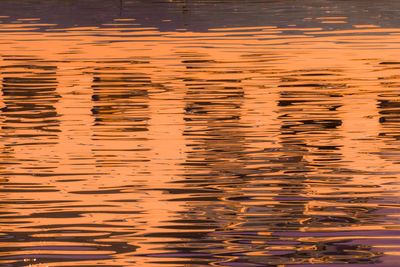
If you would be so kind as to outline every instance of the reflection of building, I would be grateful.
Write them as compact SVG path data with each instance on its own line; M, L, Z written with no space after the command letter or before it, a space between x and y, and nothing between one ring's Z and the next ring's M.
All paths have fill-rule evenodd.
M125 62L111 63L104 62L106 66L96 68L93 74L92 93L92 116L94 120L92 130L92 141L101 146L93 148L93 154L96 159L96 166L101 168L106 167L113 169L121 174L129 174L135 165L135 172L139 172L145 162L151 161L145 154L150 149L145 145L148 138L147 134L148 128L148 121L150 120L149 107L148 103L149 99L148 91L153 86L150 79L146 74L133 72L136 63L132 66L130 61ZM125 153L121 153L121 149L125 150ZM102 147L108 147L103 150ZM118 167L124 167L123 170Z
M151 86L151 82L148 77L138 74L127 74L121 77L119 73L121 69L114 73L106 70L100 74L102 70L98 69L93 81L93 94L92 99L94 102L92 112L95 118L95 129L101 128L100 132L119 132L123 133L134 132L147 131L146 127L149 116L147 111L148 107L148 96L147 89Z
M240 221L239 214L242 206L228 198L242 196L240 187L246 184L246 178L245 153L246 149L244 128L241 124L241 109L244 98L244 92L241 86L241 80L219 71L213 68L220 66L202 55L194 55L192 59L186 54L181 63L186 67L182 78L185 82L184 109L184 130L182 134L186 141L185 160L181 165L185 171L164 190L170 194L172 203L185 203L185 211L178 213L176 219L171 222L164 222L164 229L154 237L163 236L174 241L164 247L169 253L191 253L199 255L216 240L206 232L218 229L224 231ZM221 244L214 249L214 253L222 253L225 245ZM205 263L214 261L211 257L202 261ZM187 264L191 263L193 259L188 259ZM198 68L204 70L199 73Z
M7 129L11 132L12 131L16 134L15 138L19 138L22 134L26 137L30 136L35 137L40 136L55 137L58 135L52 133L57 132L58 120L56 111L53 105L57 102L59 96L56 92L57 81L56 80L56 67L52 66L42 66L38 65L32 66L24 66L12 65L3 69L8 74L4 74L2 86L4 106L2 110L5 118L4 123L8 125L14 125L11 127L3 125L3 129ZM14 75L10 73L19 73Z
M60 97L56 89L58 84L56 76L57 67L51 64L39 63L41 59L34 57L29 57L23 58L10 56L8 59L9 64L1 67L3 76L2 83L3 105L1 114L3 119L1 132L3 145L7 147L11 147L17 157L9 163L14 164L22 169L26 169L28 173L35 173L42 163L36 158L44 157L49 159L49 166L45 169L50 170L57 167L58 162L58 158L51 153L48 149L54 144L58 142L58 135L60 128L59 115L55 107ZM26 60L30 64L20 64L21 60ZM34 158L31 154L35 154Z
M385 160L392 163L398 163L400 160L399 156L400 134L400 128L399 124L400 120L400 95L395 93L389 93L385 94L381 94L378 101L379 115L380 115L379 120L381 127L379 135L382 139L384 141L385 145L381 147L380 157Z
M229 79L218 77L218 68L223 66L200 56L193 60L186 60L188 70L185 74L187 93L185 97L185 135L188 141L187 159L184 165L186 172L176 183L180 187L165 190L174 196L173 201L186 201L187 211L165 228L181 230L175 233L167 232L156 235L175 238L176 242L166 245L165 249L173 253L200 255L211 252L219 256L205 258L203 262L246 264L332 263L365 262L373 263L379 254L370 246L362 246L362 242L352 243L346 236L339 236L335 239L318 237L313 232L322 232L329 236L330 231L352 230L369 226L365 221L374 209L357 207L369 201L362 196L342 199L344 206L334 207L339 200L333 196L329 184L338 184L338 192L345 194L348 187L357 187L358 181L353 181L345 175L335 174L343 165L341 150L341 133L342 117L338 110L342 105L341 85L335 79L337 70L314 70L313 80L321 79L321 86L306 85L311 74L293 71L301 79L287 83L287 77L282 77L281 88L276 108L281 125L279 137L279 148L266 148L250 152L251 131L246 133L249 128L243 121L243 103L248 101L240 79L236 79L232 73ZM328 83L322 77L328 73L333 76ZM352 206L353 201L358 202L356 206Z

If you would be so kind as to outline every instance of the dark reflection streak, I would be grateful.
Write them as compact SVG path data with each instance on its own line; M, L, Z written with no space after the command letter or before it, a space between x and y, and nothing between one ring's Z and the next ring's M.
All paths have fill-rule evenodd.
M239 189L246 181L245 167L243 163L242 152L246 149L244 132L240 130L241 106L245 95L239 81L228 82L212 78L218 74L210 72L207 79L196 78L201 72L190 67L194 65L200 67L209 68L212 63L216 68L221 67L207 59L198 59L201 55L193 54L194 60L185 59L182 63L187 69L184 79L191 82L186 84L185 106L185 122L186 128L183 134L191 141L188 147L187 158L184 164L186 172L179 183L182 189L169 189L169 193L180 194L174 201L185 201L188 206L187 211L181 215L180 220L175 220L173 224L167 225L162 228L171 229L184 229L186 232L166 233L161 232L150 235L159 237L163 236L180 240L163 248L172 252L158 255L147 255L153 257L186 257L188 264L195 262L194 258L204 257L203 264L222 261L217 258L218 251L222 251L225 245L216 242L213 237L201 232L205 229L221 231L234 224L239 219L235 216L240 208L235 202L223 199L241 194ZM214 255L201 253L206 249L214 249ZM228 88L227 83L232 84Z
M316 228L323 224L326 228L330 225L337 227L340 225L348 227L359 225L364 217L369 218L370 209L360 210L356 207L349 206L336 210L334 205L312 204L307 201L299 202L290 198L302 195L308 195L310 191L317 196L325 192L318 192L318 187L313 190L314 184L338 183L338 178L333 175L341 166L342 155L337 149L340 136L338 130L342 124L337 108L342 105L336 97L340 94L340 87L335 87L337 92L331 97L331 92L325 93L322 89L329 88L323 84L313 85L299 83L295 85L286 84L291 79L286 79L283 87L304 88L311 88L307 91L288 91L282 92L279 102L282 123L281 130L281 137L282 151L286 157L290 156L296 160L289 163L283 162L282 167L287 175L292 177L291 182L284 186L279 192L281 205L285 205L290 213L279 221L287 221L280 232L290 227L291 231L301 231L301 229ZM344 262L361 263L375 263L379 253L368 246L362 246L361 244L347 245L348 240L341 242L319 242L315 244L317 251L302 251L303 255L296 253L295 258L300 261L303 257L312 258L317 262L324 262L324 258L329 257L329 263L340 263ZM368 198L360 197L356 199L333 199L349 204L355 202L366 203ZM339 184L346 187L346 178ZM318 141L314 136L314 132L318 132ZM297 212L296 216L292 217L294 208ZM312 252L313 255L304 255ZM354 256L351 251L355 252Z
M4 147L4 151L8 156L12 150L20 150L19 145L23 144L22 148L29 151L29 145L34 152L37 146L51 146L57 143L59 128L60 127L59 116L54 106L58 102L59 96L56 89L57 85L57 67L43 62L37 63L41 59L35 58L27 58L27 60L32 60L32 64L23 63L23 64L13 61L14 56L8 56L10 65L2 66L3 75L2 88L4 106L2 109L2 116L3 120L1 132ZM6 163L11 166L15 164L20 165L24 162L23 168L27 170L26 175L34 175L38 176L57 167L58 161L57 157L47 155L49 164L40 174L41 159L38 159L39 155L29 155L18 153L18 158L15 156L4 163ZM52 189L36 189L29 187L23 189L15 188L1 189L10 192L27 192L32 191L53 192L58 190ZM12 172L2 171L4 176L10 176L19 175L14 171ZM14 57L20 60L20 57L16 56Z
M113 255L116 251L121 252L130 252L136 250L137 246L133 245L128 245L122 242L100 242L95 240L109 238L112 234L105 234L101 232L91 231L79 231L79 233L83 234L87 233L94 234L93 236L60 236L55 238L54 235L68 233L68 231L52 230L48 230L49 237L41 236L43 237L34 237L38 232L26 232L22 233L14 232L5 232L3 238L7 238L7 242L13 240L34 242L36 240L42 242L53 242L57 240L65 242L72 242L84 244L89 243L93 245L83 247L86 249L78 247L69 246L69 250L76 250L77 252L73 254L47 254L27 252L23 254L7 256L0 256L0 261L10 259L37 259L37 262L46 263L53 263L62 261L77 260L91 260L109 258L113 258ZM28 251L32 249L33 251L42 250L40 247L36 248L28 247L23 248L19 247L9 247L8 251ZM78 253L84 251L84 250L95 251L101 250L104 245L107 249L104 254L89 254L91 253L84 254ZM50 247L46 246L43 250L66 251L65 247L59 246L54 246ZM16 265L12 266L29 266L29 261L24 263L20 262Z
M28 78L12 77L3 77L3 94L5 107L2 109L4 117L6 118L5 123L11 125L16 125L15 127L11 127L10 130L20 130L21 133L25 129L33 128L45 132L56 132L59 130L53 127L59 123L55 109L51 104L57 102L58 95L55 92L55 78L47 78L49 76L55 76L55 72L45 73L46 78L37 77ZM2 129L8 129L5 125ZM50 137L55 137L58 135L55 134ZM41 136L36 134L33 136Z
M92 97L93 105L92 113L94 118L94 133L92 138L97 142L118 141L138 141L130 146L117 146L115 150L105 150L93 149L96 159L98 167L111 167L122 166L134 163L137 164L150 160L139 156L141 152L148 150L148 148L143 147L138 143L141 139L141 133L148 131L148 121L150 117L148 109L148 89L153 86L149 77L141 73L135 73L134 63L132 66L130 61L125 62L108 62L109 66L103 68L99 68L94 71L93 86L93 93ZM132 155L136 157L119 158L120 150L118 147L125 149L127 155ZM131 152L129 154L127 148Z

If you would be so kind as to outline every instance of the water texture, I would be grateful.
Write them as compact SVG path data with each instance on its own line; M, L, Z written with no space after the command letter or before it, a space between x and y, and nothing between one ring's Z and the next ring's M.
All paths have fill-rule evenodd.
M400 32L400 1L316 0L293 1L251 0L236 1L220 0L52 1L2 0L0 6L0 266L259 266L292 267L383 266L398 266L400 255Z

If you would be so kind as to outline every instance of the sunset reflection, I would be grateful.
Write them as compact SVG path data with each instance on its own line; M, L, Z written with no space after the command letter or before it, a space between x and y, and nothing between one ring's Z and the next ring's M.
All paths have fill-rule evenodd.
M179 1L139 2L117 1L98 4L98 16L93 15L93 1L86 0L79 3L55 1L47 6L40 0L36 10L28 10L24 16L10 8L6 0L0 15L0 68L1 90L0 188L1 206L0 263L6 266L182 266L313 266L335 266L346 264L393 266L399 255L399 147L400 132L399 57L400 30L394 21L374 19L388 10L379 4L373 9L354 1L317 7L279 1L246 1L247 5L233 1ZM370 12L364 16L346 12L353 4ZM232 13L236 18L225 16L225 22L215 18L216 11ZM20 7L29 5L28 1L21 1ZM269 14L274 20L261 20Z

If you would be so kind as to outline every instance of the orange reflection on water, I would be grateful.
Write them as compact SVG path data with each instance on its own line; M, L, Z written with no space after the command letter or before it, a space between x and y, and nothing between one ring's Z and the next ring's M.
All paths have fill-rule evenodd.
M211 30L207 32L160 32L155 28L141 26L119 19L113 27L83 27L35 31L39 27L52 26L45 24L1 24L0 35L2 94L1 99L2 115L0 171L3 176L1 198L5 216L0 223L9 240L0 245L13 248L1 255L3 262L17 262L23 259L34 259L78 266L86 259L92 264L145 265L172 264L218 264L240 261L243 256L249 264L349 263L355 258L368 263L383 255L398 255L398 245L388 246L384 242L392 239L391 231L397 231L399 223L395 214L398 210L398 120L399 96L397 92L399 44L398 29L383 29L370 26L351 30L325 31L317 27L313 29L265 27L242 27ZM344 17L318 18L340 22Z

